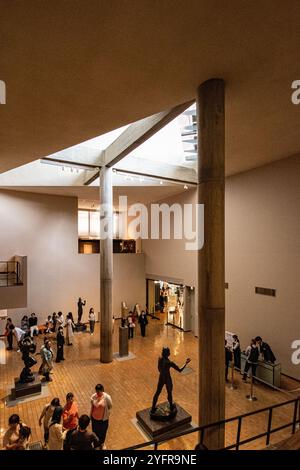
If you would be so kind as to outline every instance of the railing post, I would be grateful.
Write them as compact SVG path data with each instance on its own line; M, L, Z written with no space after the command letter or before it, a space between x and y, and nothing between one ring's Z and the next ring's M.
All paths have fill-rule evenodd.
M205 430L203 427L201 430L200 439L200 443L203 444L204 442L204 436Z
M155 442L154 447L155 452L157 449L158 451L158 442Z
M231 381L230 390L234 390L238 387L234 385L234 361L232 361L231 364Z
M298 410L298 404L299 400L298 397L295 401L294 407L293 424L292 430L292 434L294 434L296 430L296 425Z
M242 418L243 417L239 416L238 421L237 435L236 442L236 450L239 450L240 438L241 434Z
M266 445L269 445L270 441L270 437L272 422L272 414L273 410L271 407L269 410L268 423L267 434L266 441Z

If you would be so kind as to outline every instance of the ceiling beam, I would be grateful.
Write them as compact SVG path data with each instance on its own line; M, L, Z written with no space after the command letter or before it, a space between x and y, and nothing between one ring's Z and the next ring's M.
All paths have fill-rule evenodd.
M113 166L135 149L147 140L166 125L178 116L193 104L194 100L187 102L179 105L169 110L161 112L138 121L132 124L114 141L108 146L104 152L102 164L109 167Z

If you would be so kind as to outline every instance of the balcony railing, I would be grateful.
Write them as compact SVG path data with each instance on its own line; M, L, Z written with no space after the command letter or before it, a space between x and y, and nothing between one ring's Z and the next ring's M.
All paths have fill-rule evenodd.
M20 264L18 261L0 261L0 287L7 287L21 285L23 284L21 277L21 273Z

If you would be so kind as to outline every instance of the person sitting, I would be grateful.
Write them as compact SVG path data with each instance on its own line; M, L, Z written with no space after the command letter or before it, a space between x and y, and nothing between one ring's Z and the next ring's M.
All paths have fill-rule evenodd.
M21 320L21 329L26 333L30 332L29 331L29 320L27 315L24 315Z
M44 334L51 334L53 331L53 323L52 316L50 315L48 315L47 320L45 323L45 327L46 327L44 331Z
M260 354L261 354L265 362L269 362L273 364L275 363L276 359L276 358L271 348L268 343L264 342L260 336L257 336L255 339L258 345Z
M32 339L35 333L37 335L39 334L38 325L37 327L38 320L35 314L36 313L32 313L29 319L29 323L30 335Z
M91 420L88 415L81 415L79 419L79 424L78 429L73 431L70 437L70 445L69 443L70 450L93 450L96 448L101 446L101 444L95 433L87 430Z

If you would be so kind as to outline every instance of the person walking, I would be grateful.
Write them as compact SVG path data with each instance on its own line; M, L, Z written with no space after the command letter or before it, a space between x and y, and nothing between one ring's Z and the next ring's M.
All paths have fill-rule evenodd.
M142 337L145 337L146 333L146 327L148 323L148 321L146 313L143 309L138 319L139 325L140 323L140 328Z
M39 419L39 425L40 427L43 423L44 431L44 448L46 448L48 443L49 437L49 425L51 421L54 411L56 407L60 406L60 402L59 398L54 398L53 400L44 407Z
M107 433L109 422L109 417L112 407L112 400L110 396L104 390L104 386L101 384L97 384L95 388L96 393L93 394L91 398L91 412L90 412L92 423L92 429L98 438L100 442L100 448L105 450L105 441Z
M73 344L73 340L74 336L73 330L75 327L75 326L72 320L72 314L71 316L69 312L67 316L66 327L66 335L67 345L69 346Z
M54 362L59 363L60 361L64 361L64 348L65 340L64 336L63 327L60 326L58 329L57 338L57 352L56 361Z
M94 309L92 308L90 308L89 313L89 317L90 331L90 335L92 335L94 334L95 322L95 316Z
M42 363L40 369L40 373L45 376L45 381L49 382L53 380L50 377L50 373L53 367L53 351L51 347L51 342L50 340L46 340L44 344L44 346L42 346L41 351Z
M49 424L49 432L48 449L51 450L63 450L63 444L66 433L66 430L64 433L63 428L63 427L61 423L62 413L63 415L63 409L61 406L57 406L54 411L52 417L52 418Z

